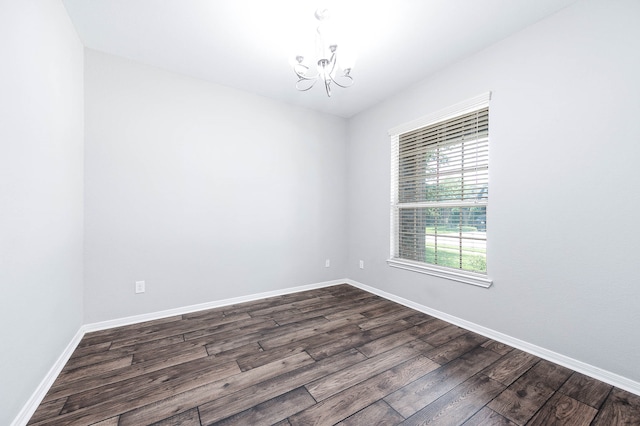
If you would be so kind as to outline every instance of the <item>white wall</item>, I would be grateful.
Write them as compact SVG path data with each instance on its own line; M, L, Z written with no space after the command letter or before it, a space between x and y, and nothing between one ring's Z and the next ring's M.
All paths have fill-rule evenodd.
M346 120L282 104L254 95L172 73L87 49L85 53L86 126L85 257L85 322L89 323L341 278L346 275ZM134 295L134 281L146 280L147 293ZM331 260L331 268L324 268L326 258Z
M0 327L2 331L2 347L0 351L0 425L10 424L82 324L83 136L83 48L61 2L22 0L0 2L0 157Z
M640 3L636 0L585 0L441 72L409 90L352 119L349 124L348 171L349 199L349 277L355 280L601 368L639 382L640 325L640 287L637 276L640 235L638 221L640 202L638 162L640 158ZM389 255L389 150L388 129L489 90L494 93L490 106L491 143L488 269L495 285L489 290L388 267L385 261ZM358 259L365 260L365 270L358 269Z

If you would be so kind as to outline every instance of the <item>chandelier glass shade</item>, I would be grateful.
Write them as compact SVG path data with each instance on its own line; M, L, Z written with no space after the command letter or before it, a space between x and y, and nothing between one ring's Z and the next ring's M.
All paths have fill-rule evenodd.
M338 44L328 44L325 39L325 25L330 16L328 9L319 9L315 12L315 16L319 23L316 33L316 46L319 58L317 61L317 68L313 70L310 66L305 64L305 58L301 55L296 56L293 69L298 79L296 83L296 89L300 91L308 91L320 80L324 86L327 96L331 97L331 85L334 84L339 87L346 88L353 84L353 79L351 75L351 67L342 69L338 63Z

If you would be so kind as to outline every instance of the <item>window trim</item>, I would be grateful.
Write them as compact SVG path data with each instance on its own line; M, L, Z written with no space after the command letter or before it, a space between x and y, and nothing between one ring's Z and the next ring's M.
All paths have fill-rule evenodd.
M487 265L487 274L484 274L432 264L394 257L397 234L396 223L393 212L397 205L395 198L398 190L398 174L394 167L394 159L392 152L391 163L391 198L390 221L390 254L387 264L392 267L425 274L485 288L489 288L494 281L488 276L489 269ZM389 130L392 150L398 148L399 135L405 133L484 108L488 107L492 92L487 92L480 95L409 122L397 126Z
M444 267L444 266L416 262L404 259L397 259L391 258L387 260L387 264L392 267L434 276L485 288L489 288L492 284L493 280L484 275L462 270Z

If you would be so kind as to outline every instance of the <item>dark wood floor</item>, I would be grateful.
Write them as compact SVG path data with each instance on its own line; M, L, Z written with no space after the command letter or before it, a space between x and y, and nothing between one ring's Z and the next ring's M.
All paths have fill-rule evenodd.
M347 285L342 285L209 310L86 334L28 424L33 425L240 425L418 425L640 425L640 397L463 329Z

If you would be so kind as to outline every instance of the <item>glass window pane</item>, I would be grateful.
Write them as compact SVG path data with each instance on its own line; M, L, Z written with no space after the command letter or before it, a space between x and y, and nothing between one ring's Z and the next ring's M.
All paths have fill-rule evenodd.
M394 226L398 233L394 243L394 256L415 261L477 272L486 273L486 204L488 196L489 139L488 107L483 108L394 136L394 175L393 200L396 214ZM432 207L415 207L415 204L430 203ZM411 208L403 208L403 204L413 204Z

